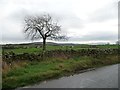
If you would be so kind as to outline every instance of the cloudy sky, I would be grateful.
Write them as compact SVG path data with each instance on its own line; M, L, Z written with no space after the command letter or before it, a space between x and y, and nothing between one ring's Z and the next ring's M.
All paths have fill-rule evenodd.
M60 25L62 26L62 30L69 38L70 39L66 42L83 43L93 43L108 42L113 43L117 41L118 37L118 1L120 0L0 0L0 36L2 36L1 39L2 40L0 43L13 43L30 42L30 40L25 39L25 35L23 32L23 27L24 17L27 15L34 15L44 13L48 13L53 16L56 20L58 20Z

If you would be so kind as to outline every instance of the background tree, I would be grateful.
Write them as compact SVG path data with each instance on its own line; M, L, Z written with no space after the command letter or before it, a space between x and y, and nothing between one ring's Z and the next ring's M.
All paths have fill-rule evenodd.
M61 26L54 20L53 19L49 14L43 14L45 15L35 16L29 16L25 17L25 25L24 30L26 34L27 32L27 37L30 37L32 40L42 38L43 40L43 51L47 50L46 49L46 39L54 40L67 39L66 36L61 34Z

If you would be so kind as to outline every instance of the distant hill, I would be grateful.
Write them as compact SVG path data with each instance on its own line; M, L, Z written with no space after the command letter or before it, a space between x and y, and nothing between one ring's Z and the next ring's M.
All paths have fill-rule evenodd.
M60 43L50 42L46 42L47 45L67 45L67 46L71 45L69 46L73 45L71 46L78 45L106 45L108 43L104 43L103 41L103 43L99 42L101 43L96 43L86 44L82 44L68 43ZM1 46L20 46L18 45L23 46L36 45L34 46L42 45L42 42L31 42L33 43L28 43L14 44L8 44L0 45Z
M1 46L20 46L18 45L23 46L36 45L42 45L42 42L34 42L30 43L26 43L16 44L6 44ZM78 45L80 44L67 43L58 43L50 42L46 42L47 45Z

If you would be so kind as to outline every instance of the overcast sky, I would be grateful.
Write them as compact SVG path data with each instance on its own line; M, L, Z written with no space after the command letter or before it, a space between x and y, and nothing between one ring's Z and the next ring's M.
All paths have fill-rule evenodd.
M14 43L29 42L29 40L25 39L25 35L23 32L23 27L24 17L27 15L38 15L42 13L48 13L54 17L55 19L59 21L59 23L62 27L62 31L67 34L68 37L70 37L68 41L66 42L70 42L89 43L104 42L108 42L113 43L117 41L118 37L118 1L120 0L0 0L0 35L2 35L1 40L2 38L2 42L0 42L1 43Z

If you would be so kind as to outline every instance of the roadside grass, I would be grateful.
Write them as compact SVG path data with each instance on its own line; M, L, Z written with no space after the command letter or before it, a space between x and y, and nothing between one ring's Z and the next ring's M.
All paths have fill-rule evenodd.
M75 57L69 59L55 58L50 58L40 62L36 61L29 62L21 67L14 68L14 67L10 70L2 75L3 79L2 85L3 89L7 89L9 88L13 89L15 88L24 86L32 84L45 80L49 79L56 78L63 76L73 74L71 73L76 73L78 71L85 69L101 66L113 64L119 63L118 58L115 54L113 57L113 55L111 56L102 57L98 58L94 58L89 56Z

